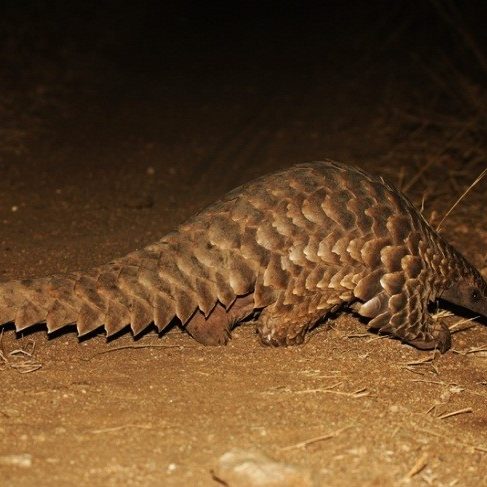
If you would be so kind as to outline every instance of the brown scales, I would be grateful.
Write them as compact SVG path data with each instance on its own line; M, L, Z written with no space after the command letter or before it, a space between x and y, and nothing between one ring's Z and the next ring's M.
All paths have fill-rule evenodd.
M307 330L330 312L346 304L365 317L370 318L369 327L392 335L419 348L447 350L451 344L448 327L432 321L427 308L429 302L442 298L483 315L487 314L487 285L475 268L435 233L406 197L389 184L358 169L330 161L298 165L264 177L236 189L152 245L90 271L0 284L0 323L14 322L18 331L43 321L50 332L75 322L80 336L103 326L109 336L129 325L136 335L153 323L162 330L175 319L196 339L205 344L223 344L228 341L232 325L252 316L263 343L275 345L301 344Z

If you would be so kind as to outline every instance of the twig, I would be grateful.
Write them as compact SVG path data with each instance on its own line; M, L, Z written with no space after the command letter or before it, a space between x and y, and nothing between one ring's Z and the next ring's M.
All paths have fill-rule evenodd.
M409 381L419 383L423 383L439 385L447 386L448 384L442 381L437 381L422 379L412 379Z
M461 355L466 355L470 354L483 352L487 352L487 345L482 345L484 346L477 347L473 347L467 350L460 350L452 349L452 352Z
M153 425L149 424L125 424L127 425L122 425L113 427L105 428L94 430L91 431L92 434L102 434L104 433L117 431L129 428L147 429L151 429Z
M436 402L425 411L424 414L427 415L437 408L438 406L442 405L442 403Z
M428 356L430 357L424 357L426 358L417 361L409 362L403 365L409 366L424 365L422 364L431 363L434 359L436 357L432 356Z
M427 464L427 460L428 456L425 452L421 457L417 459L417 460L413 466L406 475L404 479L410 479L419 473L425 468Z
M358 334L354 334L346 335L345 339L346 338L351 338L349 339L357 338L361 338L370 337L371 334L369 333L362 333Z
M473 409L469 407L470 408L466 408L448 413L446 413L440 416L438 416L438 419L444 419L462 414L471 413L473 413Z
M460 196L457 200L450 208L443 217L439 223L436 227L436 231L439 232L441 226L445 220L460 202L470 191L474 186L480 182L487 172L487 168L485 168L481 173L467 189Z
M413 367L408 366L404 366L403 368L408 371L414 374L422 376L424 375L426 375Z
M355 334L346 335L342 338L350 339L361 338L370 338L364 343L369 343L387 338L389 338L389 336L384 334L382 335L375 335L372 333L359 333Z
M365 388L362 388L352 392L337 391L335 388L343 384L343 382L339 382L335 384L326 388L308 389L296 391L292 391L296 394L303 394L323 392L324 393L329 393L351 397L358 398L363 397L369 395L369 391Z
M282 451L288 451L293 449L302 448L307 446L318 442L323 441L336 437L344 431L351 428L353 426L347 426L330 433L315 437L284 447L279 448Z
M476 324L473 323L469 325L462 328L456 329L451 330L450 332L452 335L458 333L466 331L476 327Z

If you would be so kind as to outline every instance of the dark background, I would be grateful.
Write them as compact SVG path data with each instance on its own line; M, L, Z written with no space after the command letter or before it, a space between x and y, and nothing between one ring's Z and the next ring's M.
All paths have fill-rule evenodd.
M30 82L43 63L49 63L60 71L96 65L100 72L91 74L101 82L108 73L114 77L109 82L125 86L133 82L134 75L161 80L176 78L190 87L198 82L196 76L231 76L234 70L243 75L272 70L298 76L317 65L325 65L328 71L339 70L344 75L361 75L376 70L378 75L407 77L421 71L421 65L449 61L478 79L485 75L469 45L471 38L482 51L486 42L487 5L482 1L457 2L449 1L342 2L338 1L310 2L158 2L154 1L122 2L109 1L65 2L50 1L20 2L8 0L1 3L2 82L15 86Z

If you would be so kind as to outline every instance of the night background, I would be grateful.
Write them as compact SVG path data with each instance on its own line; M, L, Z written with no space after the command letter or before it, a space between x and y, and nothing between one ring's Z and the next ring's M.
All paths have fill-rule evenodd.
M487 165L487 2L446 0L346 2L103 2L2 1L0 11L0 280L46 275L98 265L154 241L229 190L260 175L299 162L329 158L359 166L385 177L406 193L434 226ZM409 364L424 357L387 340L345 339L366 331L358 322L340 318L341 326L316 337L302 349L266 350L256 346L254 335L244 329L226 350L202 349L179 334L142 337L152 345L170 343L167 349L147 348L103 355L108 345L101 335L80 344L73 332L49 341L41 331L19 339L9 329L2 344L4 389L0 394L0 476L12 485L37 485L48 477L53 485L217 485L210 473L221 454L235 446L259 448L274 458L318 472L325 485L399 485L405 479L412 485L473 485L487 476L486 329L478 324L455 337L458 348L485 346L478 353L445 355L440 363ZM442 224L442 235L487 275L486 179L477 184ZM280 448L350 426L351 430L329 441L283 453ZM285 395L279 388L314 390L335 383L350 396L327 394ZM18 374L26 359L8 353L21 347L39 368L31 373ZM31 454L31 469L2 461L2 457ZM472 412L447 423L437 419L442 413L471 408ZM132 346L133 340L127 333L114 344ZM371 395L353 397L362 386Z

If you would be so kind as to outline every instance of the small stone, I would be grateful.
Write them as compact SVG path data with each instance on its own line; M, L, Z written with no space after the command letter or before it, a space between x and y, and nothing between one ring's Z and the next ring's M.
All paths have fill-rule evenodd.
M450 387L449 391L454 394L457 394L463 392L465 389L462 387L458 385L454 385Z
M239 449L232 449L221 456L216 467L213 472L214 478L233 487L319 487L318 475L311 470L284 463L275 461L258 451L250 451Z

